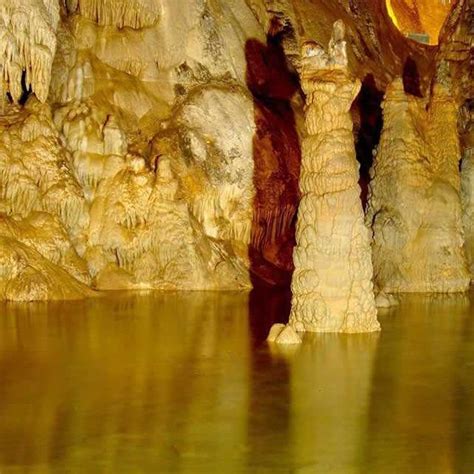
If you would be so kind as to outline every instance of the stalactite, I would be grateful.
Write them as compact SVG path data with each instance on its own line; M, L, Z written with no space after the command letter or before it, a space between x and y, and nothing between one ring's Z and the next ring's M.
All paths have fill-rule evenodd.
M160 12L160 3L155 0L78 0L79 11L83 15L95 21L101 25L106 25L115 26L119 28L128 27L139 29L154 25L158 21ZM69 7L69 11L75 11L77 7L75 4Z
M0 49L0 62L2 72L0 82L5 81L7 91L11 93L14 100L19 101L24 91L22 85L23 74L25 73L25 87L31 88L41 102L45 102L48 96L52 64L56 48L56 31L59 20L59 2L55 0L0 0Z
M81 239L86 212L83 196L68 167L67 154L60 144L58 134L52 122L50 107L31 97L23 108L9 104L6 116L1 116L0 125L0 253L3 260L3 269L0 278L0 299L29 300L82 298L93 294L84 286L91 283L85 261L80 258L71 241Z
M352 154L350 119L346 110L358 88L347 71L360 78L372 73L378 88L386 85L409 54L420 63L421 86L428 84L429 57L420 60L421 52L397 35L388 18L381 18L383 2L335 1L329 7L324 0L196 0L0 0L0 199L0 217L27 223L37 213L47 215L58 224L79 260L69 264L54 236L56 227L50 227L52 245L14 238L76 277L86 264L94 286L112 288L243 289L259 281L277 285L288 282L293 269L294 223L299 198L298 185L300 153L299 138L304 136L303 99L295 71L299 64L299 43L303 37L329 38L333 20L344 16L349 24L351 52L348 66L342 28L338 23L327 53L313 43L306 46L302 77L308 93L306 155L307 168L301 175L301 189L306 193L300 216L293 322L285 336L299 330L359 331L376 328L370 285L370 258L365 257L366 241L357 194L357 166ZM435 161L452 169L453 140L446 140L449 150L429 151ZM439 122L440 130L428 130L434 136L453 124ZM349 262L340 271L334 262ZM171 175L162 179L168 165ZM440 101L438 113L446 111Z

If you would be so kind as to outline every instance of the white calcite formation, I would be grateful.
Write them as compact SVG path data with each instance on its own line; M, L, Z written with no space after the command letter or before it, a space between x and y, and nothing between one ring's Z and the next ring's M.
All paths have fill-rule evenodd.
M0 3L5 9L2 19L14 34L7 36L12 43L2 60L7 88L15 99L25 94L21 71L26 69L26 89L30 83L37 98L54 105L41 106L32 95L23 109L5 103L0 120L0 236L4 245L14 241L0 278L0 299L60 299L53 269L67 271L65 298L88 296L87 285L96 289L151 289L216 290L251 288L248 249L250 243L255 190L253 180L253 139L255 128L253 100L246 86L246 40L266 41L262 29L243 0L232 2L195 2L191 9L185 0L137 0L133 1L83 0L65 2L59 27L59 2L22 1ZM19 33L36 24L39 45L45 43L51 62L42 64L27 55L36 53ZM28 268L29 263L46 277L41 281L28 270L20 274L13 261L26 262L19 267ZM16 281L33 281L15 296ZM29 59L38 76L29 75ZM11 80L15 66L21 74ZM56 42L59 48L51 68Z
M249 289L256 280L278 285L288 282L293 268L292 254L296 211L299 202L300 140L305 135L301 190L304 195L299 217L292 323L283 333L285 341L299 341L296 330L359 332L378 330L372 291L368 234L363 226L349 109L360 85L351 75L362 78L371 73L380 89L404 67L399 59L410 55L419 63L422 86L430 82L431 53L402 39L386 16L380 2L301 0L0 0L0 300L39 300L88 297L92 290L118 289L222 290ZM430 104L436 116L447 115L424 139L434 144L438 134L450 145L430 152L452 179L454 145L452 104L448 98ZM347 18L349 50L346 55L343 26L338 22L327 52L314 42L304 47L301 78L308 97L305 128L302 95L297 78L302 37L317 37L320 42L329 40L334 19ZM466 235L469 227L469 159L464 164ZM433 227L433 240L445 241L444 226ZM449 218L458 226L454 211Z
M85 250L84 235L88 220L86 204L80 186L72 175L65 150L61 145L58 133L53 123L49 106L32 99L25 108L10 107L8 113L0 118L0 298L26 301L52 299L80 299L93 293L86 287L92 282L83 255Z
M454 5L449 19L445 24L442 31L440 47L437 56L437 63L448 68L451 90L460 110L458 118L458 125L461 141L462 162L461 167L461 177L462 181L461 192L463 211L463 222L465 242L465 248L472 280L474 279L474 154L474 115L473 108L474 86L472 60L473 29L474 13L474 3L470 0L460 0Z
M301 63L301 83L306 96L306 123L307 135L303 142L303 157L300 179L302 198L299 209L296 234L297 244L294 255L295 269L292 285L293 298L289 325L299 331L330 332L342 332L351 333L376 331L380 329L377 319L371 278L372 272L369 230L365 227L358 183L358 164L356 160L352 132L352 123L349 111L352 103L359 91L360 83L351 76L347 69L346 44L344 40L344 24L336 22L328 53L314 41L303 44Z
M154 25L158 21L160 13L160 2L155 0L67 0L66 3L70 13L74 12L78 9L82 15L95 21L101 25L115 26L119 28L128 27L135 29L140 29Z
M302 339L291 325L277 324L273 325L267 338L268 343L276 343L284 345L289 345L300 344L302 341Z
M0 91L2 96L8 91L15 100L19 100L23 93L22 81L25 88L31 88L42 103L46 100L48 95L51 73L51 69L56 49L56 31L59 19L59 0L0 0Z
M372 174L370 202L367 220L374 232L373 247L374 274L377 290L387 293L414 292L457 292L466 290L469 285L469 276L464 256L460 195L460 177L459 172L460 148L457 130L457 107L446 86L439 84L434 85L430 100L421 99L405 93L401 79L397 79L388 87L383 106L384 126Z
M5 300L30 302L31 301L60 300L74 300L94 296L93 291L73 277L66 271L45 258L32 247L24 245L19 241L0 236L0 299Z
M463 152L461 174L461 196L463 211L463 223L466 255L470 271L471 281L474 279L474 116L474 111L467 106L463 110L463 116L461 122L465 124L462 133L462 148Z
M246 94L214 88L201 88L183 103L172 121L154 137L145 156L129 149L126 134L114 116L108 115L91 101L71 103L56 111L56 122L72 155L71 167L83 191L90 211L85 255L90 273L98 289L142 288L198 290L246 288L250 286L247 254L252 220L253 176L252 146L253 124L252 105ZM235 135L232 131L242 126L247 133ZM214 134L212 143L207 138ZM181 138L183 149L178 145Z

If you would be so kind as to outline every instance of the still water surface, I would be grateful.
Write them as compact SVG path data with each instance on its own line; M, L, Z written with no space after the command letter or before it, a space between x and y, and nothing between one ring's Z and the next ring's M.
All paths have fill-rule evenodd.
M380 335L311 335L296 351L271 349L263 340L270 323L284 318L289 306L282 295L252 293L116 294L84 302L24 305L10 304L0 306L0 474L34 473L257 473L472 474L474 470L474 313L468 298L405 297L400 306L380 314L383 331Z

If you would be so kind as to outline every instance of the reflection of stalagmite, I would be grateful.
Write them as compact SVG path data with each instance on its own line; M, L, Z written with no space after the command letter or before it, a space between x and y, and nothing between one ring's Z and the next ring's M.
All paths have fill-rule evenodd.
M387 293L410 292L453 292L466 290L470 283L464 257L461 220L459 165L460 151L456 127L456 106L445 85L436 84L430 102L405 94L401 80L396 80L389 86L384 103L384 127L373 172L368 220L374 229L373 255L376 287Z
M251 386L249 330L247 313L248 297L245 293L200 293L188 294L155 293L146 295L123 294L94 299L84 304L13 305L0 319L0 369L3 382L0 409L0 466L10 472L26 454L38 474L54 471L98 472L104 464L112 472L140 470L166 472L216 472L216 466L224 466L221 472L246 472L249 419L249 394ZM64 448L57 458L51 458L59 431ZM118 318L123 324L110 325L110 318ZM79 396L72 388L80 385L84 389ZM65 359L73 360L75 364L64 364Z
M307 100L306 123L308 135L303 142L303 158L300 179L300 186L303 197L299 208L297 230L297 246L294 253L295 269L292 286L293 296L290 324L299 331L332 332L368 332L379 330L371 281L372 273L369 234L364 224L362 206L359 198L358 167L353 146L352 121L348 111L361 86L348 74L343 22L336 22L328 54L316 42L308 42L303 45L301 71L302 86Z
M379 333L352 335L348 338L330 334L312 334L296 354L289 357L292 412L290 431L290 445L294 448L293 455L300 464L306 466L306 472L328 472L350 474L364 472L357 463L364 443L369 419L370 396L372 388L373 367L378 347Z
M419 472L437 474L471 471L472 461L473 406L470 386L472 379L470 372L459 368L465 367L471 353L473 329L469 300L463 295L440 296L410 295L404 297L399 308L391 313L388 331L382 333L374 359L371 392L367 417L369 424L364 431L365 445L358 453L365 469L359 472L382 473L412 473Z

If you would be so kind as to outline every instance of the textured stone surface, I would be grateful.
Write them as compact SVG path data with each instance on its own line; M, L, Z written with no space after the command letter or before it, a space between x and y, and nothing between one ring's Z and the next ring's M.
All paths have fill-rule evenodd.
M286 325L282 331L278 335L275 341L277 344L286 345L294 345L299 344L302 342L301 338L291 325Z
M279 323L272 325L267 338L268 343L275 343L281 345L294 345L299 344L302 342L301 338L292 326Z
M26 301L69 300L82 299L86 297L91 297L95 294L85 285L77 280L61 267L52 263L33 248L25 245L16 240L0 236L0 299L10 301Z
M251 238L254 194L253 167L254 104L246 85L246 62L245 45L248 38L265 41L259 24L243 1L206 3L197 1L190 9L188 1L162 1L111 2L106 0L67 1L57 34L59 47L53 67L50 100L54 109L54 121L62 141L49 166L62 168L65 181L74 183L81 207L74 208L79 222L68 227L65 234L69 247L80 254L81 269L96 289L143 288L176 289L233 289L250 287L248 246ZM29 220L41 193L33 183L32 171L22 171L21 185L9 186L17 169L11 162L14 156L7 149L4 173L6 205L10 214ZM37 149L25 145L18 153L30 159ZM58 206L66 206L69 197L62 202L58 193ZM12 119L5 115L5 127L10 127ZM32 111L30 121L37 120ZM59 208L58 216L67 212ZM47 89L49 80L42 83Z
M460 106L473 98L474 92L474 85L473 76L474 70L472 66L473 56L474 14L474 0L458 0L454 5L453 9L444 26L440 36L440 46L436 56L437 64L447 63L454 97Z
M360 83L352 78L347 71L346 45L344 39L344 26L342 22L334 24L334 32L327 52L315 42L308 42L303 45L301 72L302 87L306 95L306 122L307 136L303 142L303 154L300 181L302 197L298 213L296 238L297 242L294 255L295 269L292 285L293 297L290 324L298 330L321 332L365 332L378 330L372 283L372 272L369 230L365 227L358 183L358 166L355 155L349 109L360 88Z
M275 342L284 329L285 329L286 325L281 323L275 323L271 328L268 335L267 340L269 342Z
M3 289L3 298L15 299L15 290L19 300L75 298L89 294L85 289L91 282L84 256L85 246L85 229L88 221L87 206L79 183L74 179L66 151L60 142L60 137L53 123L49 106L33 98L24 109L13 106L0 119L0 231L3 260L0 285ZM63 279L65 288L61 289Z
M341 18L346 25L346 37L349 68L353 74L362 80L368 75L374 75L378 88L384 88L393 78L402 74L407 60L411 59L416 63L419 71L422 89L429 88L436 48L405 39L389 17L385 0L247 0L264 26L266 31L275 30L280 32L285 52L290 61L296 66L300 55L300 46L308 37L322 44L327 44L331 37L333 23Z
M459 107L458 126L461 141L462 163L461 173L462 179L462 187L463 221L465 236L465 246L472 279L474 275L474 212L473 149L474 144L473 103L474 92L473 59L474 5L474 0L459 0L456 4L442 31L440 48L437 55L437 61L440 66L444 66L444 75L440 79L448 82L454 97Z
M474 279L474 116L474 112L472 109L472 104L467 104L464 108L463 113L468 116L462 118L462 153L461 184L461 198L463 209L463 222L465 245L466 255L470 269L471 279Z
M59 19L59 2L55 0L0 0L0 91L2 96L8 91L16 101L22 97L22 79L26 87L31 87L39 99L43 102L47 99L50 81L51 68L56 49L56 31Z
M461 215L459 163L461 157L456 125L457 108L454 100L445 86L437 83L429 100L415 97L404 92L402 80L395 80L387 91L384 102L384 127L372 174L370 204L367 219L374 231L373 256L376 289L387 293L410 292L454 292L467 290L469 279L464 255Z
M334 95L323 107L317 104L308 115L330 117L318 133L307 138L305 148L343 150L331 162L331 169L338 170L328 183L313 176L307 178L318 194L327 186L328 198L350 188L350 195L334 205L362 214L356 198L357 164L352 157L351 124L347 109L358 90L351 82L353 76L382 90L411 60L421 95L428 92L435 70L444 60L453 79L456 104L461 105L468 99L466 44L468 0L460 0L442 35L440 52L405 40L390 21L384 0L297 0L0 0L0 201L0 235L4 247L11 245L13 253L45 272L45 280L31 293L32 300L60 297L52 273L64 271L79 285L67 295L85 296L81 283L95 289L246 289L258 284L286 286L292 278L296 214L299 205L300 141L306 134L303 109L304 99L298 77L301 45L308 36L326 44L331 38L333 22L341 17L347 24L347 71L327 74L325 86L314 96L324 104L325 94ZM370 257L356 257L365 247L365 236L360 236L357 223L350 238L358 245L353 259L362 267L351 276L334 268L344 283L355 280L354 295L370 292ZM6 288L19 274L8 256L1 284ZM346 63L341 37L330 44L330 56ZM339 235L328 228L322 248L340 248ZM353 330L359 309L333 330ZM465 159L463 196L470 196L469 161ZM370 298L363 305L369 321L374 308ZM331 221L333 204L319 212ZM28 291L18 291L18 299L27 300ZM329 90L340 86L340 97ZM465 210L466 236L470 220Z

